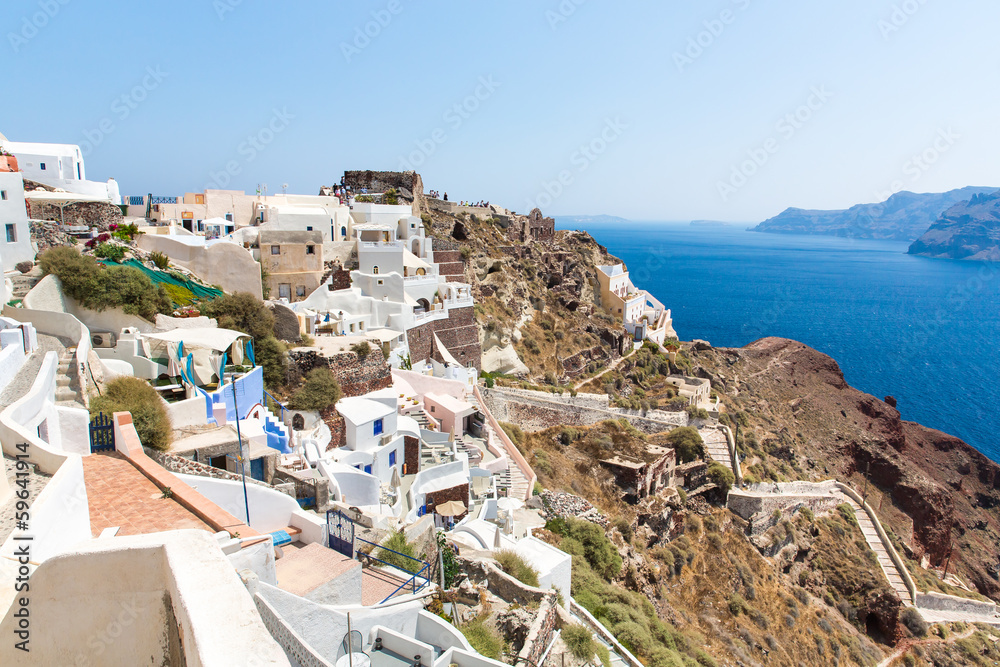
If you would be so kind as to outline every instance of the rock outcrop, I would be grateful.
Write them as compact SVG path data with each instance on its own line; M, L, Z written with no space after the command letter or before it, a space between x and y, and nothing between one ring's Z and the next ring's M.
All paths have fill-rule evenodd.
M940 258L987 261L1000 261L1000 190L989 194L977 194L968 201L957 204L947 210L908 250L909 254Z

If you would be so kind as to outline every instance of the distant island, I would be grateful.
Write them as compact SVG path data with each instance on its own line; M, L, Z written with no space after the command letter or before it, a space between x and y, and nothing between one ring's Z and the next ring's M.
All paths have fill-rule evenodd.
M916 241L909 247L908 254L951 259L989 261L1000 261L1000 190L987 194L976 194L969 200L952 206Z
M565 225L612 224L627 224L631 222L630 220L616 216L602 214L600 215L553 216L557 223Z
M949 208L961 202L965 202L977 195L993 193L998 188L984 187L966 187L943 193L920 194L904 191L893 195L885 202L874 204L858 204L846 210L808 210L790 207L780 214L757 225L751 231L773 233L826 235L846 238L915 241Z

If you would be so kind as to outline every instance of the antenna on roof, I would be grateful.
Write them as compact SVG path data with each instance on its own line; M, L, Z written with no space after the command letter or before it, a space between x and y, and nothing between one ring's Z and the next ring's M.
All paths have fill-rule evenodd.
M282 186L283 194L287 194L288 183L283 183Z

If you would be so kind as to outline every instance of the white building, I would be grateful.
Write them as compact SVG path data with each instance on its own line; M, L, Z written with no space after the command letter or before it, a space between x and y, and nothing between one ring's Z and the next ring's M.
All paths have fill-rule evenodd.
M13 142L0 135L0 147L17 158L19 167L25 178L49 186L63 189L68 192L99 197L117 205L122 204L118 184L113 178L105 182L97 182L86 180L86 170L83 156L79 146L72 144L64 144Z
M17 172L0 171L0 224L3 228L0 238L0 270L12 270L18 262L34 260L35 251L31 244L22 174Z
M671 311L647 291L636 288L629 277L629 273L621 263L616 265L599 266L597 275L601 288L602 306L621 320L625 328L637 343L647 339L662 344L665 339L677 336L672 326Z

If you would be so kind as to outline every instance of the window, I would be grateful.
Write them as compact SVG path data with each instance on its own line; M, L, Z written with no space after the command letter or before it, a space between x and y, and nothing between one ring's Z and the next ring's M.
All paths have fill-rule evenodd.
M9 223L5 225L6 233L6 241L9 243L14 243L17 241L17 237L15 224Z
M313 231L313 227L311 226L307 226L307 231Z
M341 236L346 239L347 235L347 230L346 226L342 226L341 231Z
M376 275L380 274L379 273L379 267L377 266L373 266L372 273Z
M270 248L271 255L280 255L280 245L272 245Z
M379 435L383 433L384 423L384 419L379 419L374 421L374 435Z
M6 201L8 198L7 192L7 190L0 191L0 200Z
M370 465L365 465L364 468L364 472L368 474L372 474L372 466Z
M309 255L314 255L315 253L315 246L311 245L307 245L306 248L306 254Z
M227 213L225 219L228 221L233 221L233 214L231 213Z
M389 453L389 464L390 466L394 466L396 465L397 457L397 452L394 450Z
M384 285L384 280L382 279L377 279L377 285L380 286Z
M306 295L306 287L303 285L298 285L300 286L296 286L296 296L299 297L305 297Z
M431 405L430 408L430 410L432 413L435 412L435 406Z
M46 171L46 164L43 162L44 163L40 163L40 169L44 171L45 169Z

